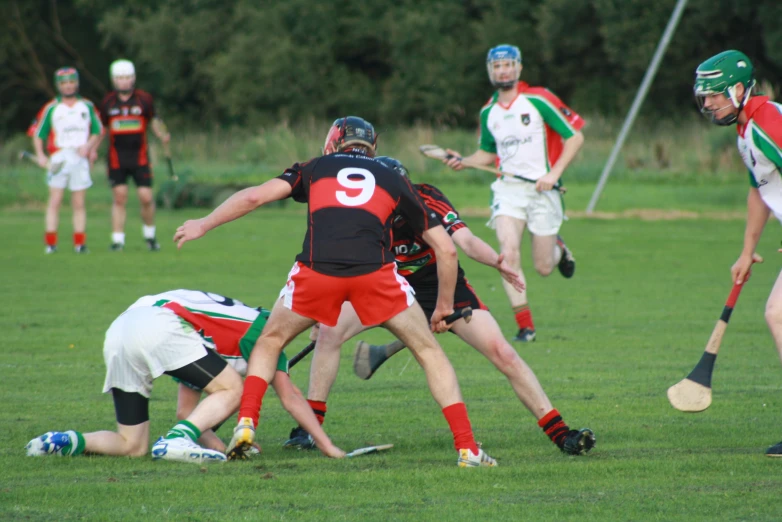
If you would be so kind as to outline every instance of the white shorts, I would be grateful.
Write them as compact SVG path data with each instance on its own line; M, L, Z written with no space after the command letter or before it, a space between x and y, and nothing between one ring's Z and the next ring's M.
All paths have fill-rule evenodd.
M108 392L114 387L130 393L137 392L149 399L153 380L165 372L181 368L206 356L207 352L202 339L188 323L177 316L173 311L158 307L138 307L126 311L113 322L107 331L104 344L104 358L107 369L103 392Z
M50 188L63 189L67 188L72 191L77 191L84 190L92 186L92 183L89 170L89 159L79 156L75 149L63 149L53 154L50 158L50 169L47 173L47 182Z
M557 189L537 193L534 183L518 180L505 180L501 178L491 184L492 191L491 216L487 226L495 230L496 226L495 220L497 216L509 216L526 222L528 228L532 234L540 236L557 235L564 219L564 212L561 197Z

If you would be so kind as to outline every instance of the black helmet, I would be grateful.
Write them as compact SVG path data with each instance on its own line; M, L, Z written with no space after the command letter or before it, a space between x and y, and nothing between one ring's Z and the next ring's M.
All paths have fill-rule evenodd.
M398 160L394 158L386 156L381 156L374 158L390 169L404 177L409 179L409 172L403 164Z
M351 116L336 119L330 129L324 144L324 154L328 154L339 151L349 150L354 146L359 146L367 149L368 155L374 156L375 147L377 139L377 136L371 123L359 117Z

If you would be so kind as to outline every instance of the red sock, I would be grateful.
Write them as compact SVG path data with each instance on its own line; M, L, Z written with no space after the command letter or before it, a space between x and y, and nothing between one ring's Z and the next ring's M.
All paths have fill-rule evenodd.
M543 429L546 434L557 446L561 448L565 437L569 431L569 427L563 420L559 413L556 409L553 409L538 421L538 425Z
M57 242L57 233L56 231L54 232L46 232L45 235L45 244L48 246L56 246Z
M326 401L317 401L308 399L307 401L312 409L320 425L324 424L325 417L327 410Z
M263 397L268 387L268 383L263 379L257 376L251 375L245 379L244 386L238 418L248 417L253 420L253 425L257 428Z
M515 319L520 329L528 328L534 330L534 325L531 314L531 311L528 304L524 304L513 308Z
M471 427L465 404L462 402L450 405L442 410L445 417L449 425L454 437L454 444L457 451L466 448L471 450L474 454L478 454L479 450L475 441Z
M86 233L74 233L73 236L73 242L76 247L85 245L86 239Z

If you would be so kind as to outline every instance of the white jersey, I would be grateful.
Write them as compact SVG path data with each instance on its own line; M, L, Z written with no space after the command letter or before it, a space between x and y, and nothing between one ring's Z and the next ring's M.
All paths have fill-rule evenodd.
M564 140L569 138L582 128L585 122L581 117L566 106L554 95L546 89L530 87L525 82L519 82L517 96L509 105L500 104L496 93L483 108L480 114L481 125L480 150L497 154L499 161L499 170L535 181L548 173L561 154ZM508 176L507 181L514 180Z
M41 118L35 130L35 136L41 139L45 142L52 132L54 135L54 146L56 150L67 149L74 149L85 145L91 136L100 134L102 127L93 104L88 100L77 96L73 105L67 105L58 97L49 102L43 109Z
M758 188L761 198L774 214L778 220L782 221L782 145L782 105L769 101L766 96L751 97L744 109L749 118L745 125L738 125L738 148L742 158L749 171L751 186Z

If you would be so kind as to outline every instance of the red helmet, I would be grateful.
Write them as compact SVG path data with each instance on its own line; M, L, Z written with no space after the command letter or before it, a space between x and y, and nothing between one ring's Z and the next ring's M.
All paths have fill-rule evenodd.
M370 156L374 156L377 136L371 123L359 117L349 116L334 121L327 135L324 145L324 154L330 154L335 152L348 151L352 151L365 153Z

